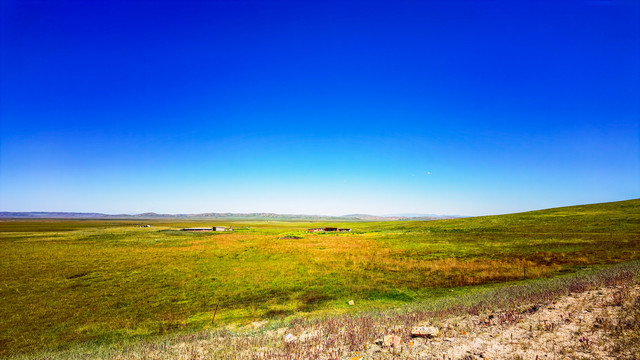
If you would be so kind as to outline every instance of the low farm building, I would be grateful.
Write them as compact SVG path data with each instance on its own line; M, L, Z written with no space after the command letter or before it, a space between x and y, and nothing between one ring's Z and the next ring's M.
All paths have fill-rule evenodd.
M223 226L214 226L210 228L184 228L180 230L183 231L192 231L196 232L201 231L226 231L226 228Z
M308 229L308 232L350 232L351 230L352 229L342 228L336 228L330 227L327 227L323 228L316 228Z

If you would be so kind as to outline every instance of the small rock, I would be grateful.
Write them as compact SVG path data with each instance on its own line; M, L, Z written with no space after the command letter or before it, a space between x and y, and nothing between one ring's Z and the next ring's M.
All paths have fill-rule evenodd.
M382 351L380 347L381 346L371 344L369 345L368 346L367 351L366 351L368 355L376 354L381 352ZM380 345L382 344L382 340L380 340Z
M394 335L385 335L383 341L382 346L384 347L388 347L392 346L393 336Z
M292 342L297 340L297 337L290 333L285 336L285 342Z
M399 349L401 346L401 338L399 336L395 336L395 334L392 338L392 346Z
M393 335L385 335L384 338L382 346L385 347L392 347L395 349L400 349L401 347L401 339L399 336Z
M431 326L429 327L416 327L412 329L411 334L412 337L420 337L429 339L435 337L437 337L440 333L438 329L438 328Z
M250 324L251 327L256 329L260 328L264 326L269 322L265 321L258 321Z
M352 300L351 300L347 303L351 306L355 305L355 302Z

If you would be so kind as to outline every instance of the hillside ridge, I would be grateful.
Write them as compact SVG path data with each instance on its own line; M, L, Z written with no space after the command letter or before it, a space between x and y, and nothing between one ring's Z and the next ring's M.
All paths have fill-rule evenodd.
M164 214L152 212L148 212L137 214L110 214L90 212L48 212L44 211L22 212L0 211L0 218L26 219L30 218L39 219L75 219L198 219L254 220L266 219L273 220L295 220L368 221L410 221L452 219L468 217L461 215L444 215L432 214L421 216L406 215L402 214L392 215L348 214L339 216L292 214L282 214L263 212L246 213L216 212L185 214ZM485 215L480 217L486 217L506 215L535 215L548 213L555 215L559 212L563 212L568 210L572 212L579 211L586 207L591 211L595 207L600 207L604 210L627 208L640 206L640 198L626 200L588 204L573 205L504 214Z

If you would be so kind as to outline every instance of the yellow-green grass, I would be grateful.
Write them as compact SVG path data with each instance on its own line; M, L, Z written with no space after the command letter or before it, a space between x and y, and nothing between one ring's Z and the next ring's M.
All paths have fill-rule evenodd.
M471 288L476 285L552 276L583 266L616 263L640 258L640 199L621 202L562 208L508 215L435 221L323 223L267 221L194 221L150 220L151 228L139 228L140 221L120 220L10 220L0 222L0 355L61 347L84 341L106 342L266 319L313 314L346 312L364 308L385 307L438 297L450 287ZM177 230L183 227L231 225L237 230L230 233L185 233ZM314 234L305 232L306 228L323 226L354 228L352 233ZM352 298L357 302L353 308L346 303Z

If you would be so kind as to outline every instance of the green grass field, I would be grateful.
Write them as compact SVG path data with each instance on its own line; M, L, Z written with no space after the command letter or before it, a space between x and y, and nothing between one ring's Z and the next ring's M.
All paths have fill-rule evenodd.
M153 227L139 228L140 221L52 220L8 220L0 222L0 355L63 347L86 341L107 342L234 324L242 325L252 321L293 316L330 314L393 306L443 296L452 287L461 293L474 286L553 276L586 266L612 264L640 258L640 199L619 202L561 208L507 215L434 221L325 223L260 221L145 221ZM226 233L187 233L178 231L181 227L232 225L235 231ZM351 233L310 234L306 228L332 226L353 228ZM355 307L346 303L355 299Z

